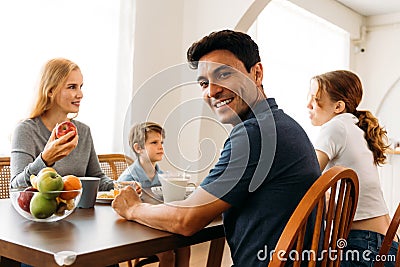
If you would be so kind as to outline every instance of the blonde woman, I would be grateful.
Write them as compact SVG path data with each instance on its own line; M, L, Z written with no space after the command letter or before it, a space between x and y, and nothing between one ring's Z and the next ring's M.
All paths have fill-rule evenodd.
M67 59L61 58L56 58L48 61L45 65L42 73L35 103L28 119L24 120L17 125L12 138L11 161L11 187L30 186L30 178L32 174L37 175L42 168L51 166L62 176L70 174L80 176L101 177L100 190L109 190L113 188L113 181L102 172L98 161L89 127L83 123L69 117L77 117L83 95L83 77L80 69L77 64ZM65 121L71 121L77 128L77 133L71 132L57 139L56 134L56 126Z

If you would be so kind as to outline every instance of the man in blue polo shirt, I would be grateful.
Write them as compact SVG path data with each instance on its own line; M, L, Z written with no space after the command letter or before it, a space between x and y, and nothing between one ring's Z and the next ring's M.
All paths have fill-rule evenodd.
M150 205L141 203L134 190L124 190L114 201L112 206L121 216L150 226L155 228L185 235L191 235L201 229L217 216L223 213L223 221L227 240L230 247L232 259L235 266L266 266L269 260L269 254L274 248L290 216L305 193L320 174L319 166L313 147L306 134L300 125L278 108L274 99L266 97L262 86L263 72L257 44L245 33L227 30L212 33L192 45L187 52L188 61L192 68L197 69L197 80L202 90L203 97L217 116L220 122L230 124L234 126L225 144L219 160L197 190L187 199L174 205Z

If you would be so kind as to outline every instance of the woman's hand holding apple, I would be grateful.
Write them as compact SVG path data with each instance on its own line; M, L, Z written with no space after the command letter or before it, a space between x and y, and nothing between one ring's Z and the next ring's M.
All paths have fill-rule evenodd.
M77 134L77 129L75 125L71 122L69 121L65 121L61 123L56 125L56 138L60 138L70 132L75 132L73 133Z
M77 133L73 131L69 132L57 139L56 136L56 128L52 132L50 137L43 151L41 156L46 165L49 166L53 165L54 163L70 154L74 148L78 145L78 141L79 137Z

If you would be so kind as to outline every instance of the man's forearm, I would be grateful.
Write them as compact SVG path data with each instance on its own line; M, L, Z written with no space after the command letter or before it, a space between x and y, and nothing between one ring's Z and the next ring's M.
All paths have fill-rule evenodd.
M129 214L127 214L127 219L133 220L137 222L153 228L170 232L185 235L191 234L193 231L188 223L189 219L187 217L189 208L179 206L179 202L175 202L172 204L164 204L154 205L146 203L141 203L129 209Z

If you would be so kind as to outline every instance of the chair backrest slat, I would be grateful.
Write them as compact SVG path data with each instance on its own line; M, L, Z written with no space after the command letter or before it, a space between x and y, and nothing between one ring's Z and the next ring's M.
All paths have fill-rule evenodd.
M337 240L339 239L339 232L341 220L339 219L345 214L342 214L343 204L343 199L345 188L345 183L340 182L340 184L338 196L337 196L336 200L335 215L333 221L333 227L331 235L331 248L336 249ZM330 196L333 197L335 196Z
M351 196L350 194L351 186L347 180L346 183L346 193L344 194L349 195L350 195L350 197L346 198L344 198L342 209L342 214L340 215L344 218L340 221L339 232L339 236L343 236L343 232L345 228L345 224L348 220L347 221L347 216L349 216L349 211L348 213L350 202L352 201Z
M313 238L311 247L311 251L316 251L318 250L320 237L321 232L321 228L323 224L324 211L325 207L325 201L322 197L318 202L317 207L317 211L315 225L313 234Z
M306 223L304 223L301 228L299 232L298 241L296 247L297 251L300 251L297 249L300 249L305 244L303 244L306 231ZM297 258L298 256L298 260L294 262L294 267L300 267L301 265L301 257L300 255L296 255ZM289 255L285 255L286 258Z

